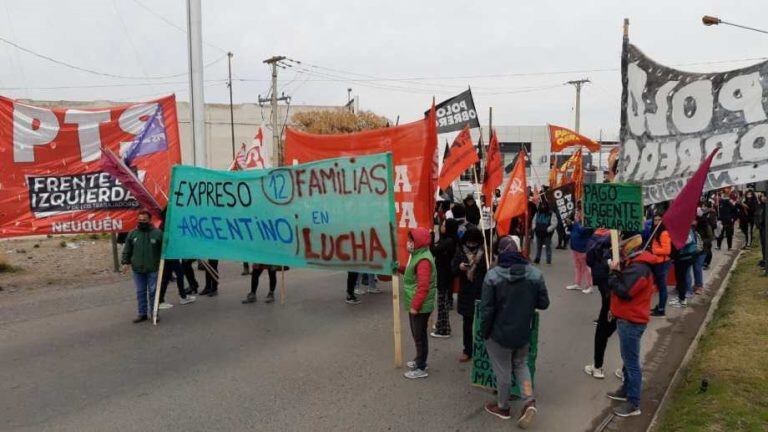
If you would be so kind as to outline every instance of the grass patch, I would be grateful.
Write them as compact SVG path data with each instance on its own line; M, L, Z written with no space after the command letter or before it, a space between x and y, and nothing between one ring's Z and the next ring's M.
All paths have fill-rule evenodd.
M732 275L717 311L703 334L698 347L680 383L672 392L670 402L656 430L663 432L734 432L739 431L768 432L768 294L768 277L763 276L763 270L757 266L760 256L760 249L754 248L743 255ZM701 392L701 381L708 380L708 390Z

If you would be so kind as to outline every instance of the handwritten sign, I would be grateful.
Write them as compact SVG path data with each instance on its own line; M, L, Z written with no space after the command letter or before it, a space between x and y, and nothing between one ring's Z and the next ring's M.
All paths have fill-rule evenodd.
M600 228L615 229L625 231L643 231L643 204L642 189L640 185L620 183L602 183L600 184L584 184L584 218L586 226L592 228Z
M366 156L336 158L281 168L243 171L220 171L180 165L173 167L170 196L164 235L164 258L209 258L298 267L329 268L391 275L396 244L394 218L395 213L391 180L393 176L391 152Z
M471 384L475 386L494 391L497 387L496 378L491 365L489 356L485 347L485 341L480 333L481 319L482 315L479 310L479 301L477 301L475 308L475 319L473 325L473 350L471 374ZM530 370L532 382L534 381L537 350L539 319L539 314L535 313L531 330L530 347L528 358L528 365ZM521 396L521 391L512 371L512 379L510 389L510 394L519 397Z
M545 198L551 207L555 212L559 220L563 222L567 219L573 220L575 208L575 188L574 183L568 183L556 188L548 190L545 194Z

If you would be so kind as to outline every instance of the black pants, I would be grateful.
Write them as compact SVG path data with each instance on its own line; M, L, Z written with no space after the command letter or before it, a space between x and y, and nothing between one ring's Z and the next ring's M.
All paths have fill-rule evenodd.
M355 296L354 291L355 286L357 282L358 276L359 278L359 273L355 272L348 272L347 279L347 296L349 297L353 297Z
M678 259L674 261L674 267L676 282L676 289L678 293L678 299L682 302L686 297L688 289L688 278L687 276L690 269L693 264L693 260L687 259Z
M723 229L720 235L717 239L717 247L720 248L722 243L723 238L725 238L727 242L727 246L729 250L732 248L732 243L734 231L734 226L731 222L730 224L723 223Z
M472 314L468 316L463 316L463 352L468 356L472 357L473 353L473 324L474 318Z
M704 251L705 255L704 266L709 267L711 263L713 257L712 250L712 241L704 241L703 244Z
M251 271L251 284L250 293L255 295L258 287L260 277L265 268L256 268ZM276 286L277 282L276 277L276 270L269 268L267 270L269 281L269 292L274 293Z
M218 282L208 270L206 267L205 274L205 290L209 292L216 292L218 288L219 283ZM217 260L211 259L207 261L210 266L217 274L217 278L219 277L218 272L218 265L219 261Z
M416 356L414 360L418 369L425 370L427 366L428 348L428 339L427 335L428 325L428 321L430 313L409 314L410 326L416 349Z
M172 274L176 276L176 281L179 297L183 299L186 298L186 293L184 287L184 273L180 260L170 259L165 259L164 269L161 280L160 295L159 302L161 303L165 302L165 294Z
M567 238L565 229L564 225L560 222L558 222L557 229L556 229L558 237L558 248L565 248L566 246L566 242Z
M449 310L452 302L452 291L450 286L446 286L443 290L438 286L437 311L437 320L435 326L436 333L442 335L450 335L451 333Z
M598 322L596 327L594 339L594 366L597 368L603 368L604 356L608 340L612 334L616 331L617 326L616 319L609 321L608 316L610 308L610 295L607 280L602 278L593 280L598 287L601 298L601 307L598 318Z
M193 263L197 260L191 259L183 259L181 265L183 274L187 279L191 292L197 292L199 285L196 279L195 272L193 267Z

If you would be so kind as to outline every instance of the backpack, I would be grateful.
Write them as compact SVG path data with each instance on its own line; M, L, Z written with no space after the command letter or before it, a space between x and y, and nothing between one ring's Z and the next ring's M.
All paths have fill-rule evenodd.
M535 230L539 232L545 232L549 226L551 221L551 213L545 213L537 212L535 219Z
M589 267L593 267L603 262L604 260L605 252L610 246L610 236L606 236L592 235L588 240L585 254L586 256L586 262Z

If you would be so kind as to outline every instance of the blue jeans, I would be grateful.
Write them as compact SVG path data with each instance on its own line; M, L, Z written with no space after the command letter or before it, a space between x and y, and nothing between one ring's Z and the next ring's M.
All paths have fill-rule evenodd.
M536 254L535 261L540 261L541 257L542 247L546 248L546 261L548 264L551 263L552 257L551 243L552 237L552 233L542 234L538 232L534 235L536 236Z
M694 284L692 285L695 287L703 287L703 267L706 257L706 253L702 253L694 260L692 268ZM690 283L687 284L690 286Z
M642 372L640 362L640 356L641 338L646 328L646 324L635 324L622 319L617 319L617 328L620 344L620 351L624 366L624 383L622 389L627 396L628 401L635 406L639 406L642 387Z
M667 290L667 277L671 261L667 261L667 262L656 264L652 266L654 281L659 291L658 304L655 308L663 313L665 310L668 295Z
M694 259L679 259L674 261L674 267L676 282L676 289L678 293L678 298L681 302L686 299L686 295L691 288L689 273L691 267L693 267Z
M136 292L138 307L138 316L149 316L149 305L154 306L154 300L158 273L156 272L145 273L133 272L133 277L136 288Z

